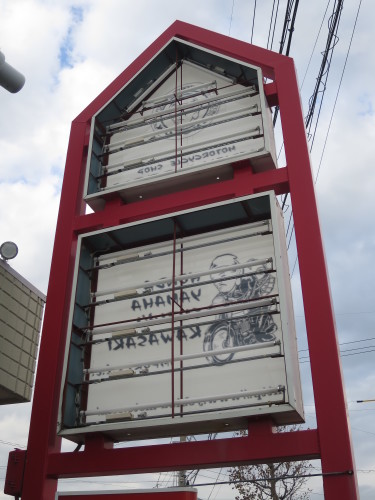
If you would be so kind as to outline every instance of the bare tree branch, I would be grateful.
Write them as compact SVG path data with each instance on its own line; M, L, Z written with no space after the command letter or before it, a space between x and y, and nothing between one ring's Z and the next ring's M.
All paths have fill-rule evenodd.
M233 489L237 490L236 500L309 500L311 490L303 488L307 480L307 477L299 477L305 475L312 467L308 461L299 461L297 462L286 462L233 467L229 471L230 480L233 485ZM282 432L285 428L279 428L277 432ZM290 431L296 430L296 427L287 429ZM244 431L239 434L245 435Z

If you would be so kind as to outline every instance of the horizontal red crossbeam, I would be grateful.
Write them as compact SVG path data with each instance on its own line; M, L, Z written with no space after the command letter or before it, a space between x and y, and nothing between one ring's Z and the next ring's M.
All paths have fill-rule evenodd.
M87 477L101 475L114 475L148 473L162 471L187 470L260 463L316 459L320 458L320 453L317 430L306 430L293 432L261 434L255 434L250 437L243 437L167 444L126 448L108 449L98 446L98 453L93 453L94 443L91 443L89 449L81 452L55 453L49 455L47 471L47 476L57 478Z
M129 204L123 204L120 198L113 200L113 208L108 204L105 210L85 215L76 216L74 223L74 230L79 233L95 230L162 215L168 213L184 210L242 196L273 190L278 195L289 192L288 169L285 167L253 174L250 167L235 168L233 179L224 181L213 185L207 185L191 189L187 198L186 192L177 192Z

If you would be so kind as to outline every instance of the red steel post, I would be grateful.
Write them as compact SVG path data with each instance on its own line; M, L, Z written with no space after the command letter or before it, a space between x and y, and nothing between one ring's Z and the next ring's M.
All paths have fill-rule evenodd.
M354 459L349 431L346 401L330 291L321 234L308 148L293 61L287 58L276 72L280 111L285 111L282 115L282 124L289 179L304 305L317 419L321 452L322 474L343 472L343 475L331 475L323 476L324 491L326 500L351 500L359 498Z
M64 356L68 311L71 291L76 241L77 237L72 229L74 217L83 213L82 193L81 188L84 169L84 157L87 123L73 123L68 151L53 253L39 358L34 394L23 486L22 500L53 500L57 486L57 480L47 475L48 458L50 454L60 452L60 440L57 436L56 428L63 360Z

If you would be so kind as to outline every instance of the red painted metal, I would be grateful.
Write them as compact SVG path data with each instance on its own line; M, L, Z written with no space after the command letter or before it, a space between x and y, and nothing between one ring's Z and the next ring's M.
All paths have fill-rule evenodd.
M66 169L62 190L64 194L61 198L47 297L48 306L45 310L44 322L39 357L39 362L34 391L34 401L31 418L28 446L28 458L25 469L23 498L53 500L57 485L56 479L47 477L46 472L49 454L60 450L61 440L56 434L56 427L63 360L65 345L69 304L73 275L73 269L77 236L73 231L72 222L75 216L83 213L82 191L85 159L85 143L87 128L86 123L73 123L67 156Z
M293 62L290 58L184 23L176 21L73 121L69 145L53 254L31 421L22 495L23 500L54 500L58 478L155 471L178 470L260 462L321 458L323 473L324 492L326 500L351 500L359 498L356 477L344 473L355 470L348 424L332 307L320 231L307 145ZM73 264L78 234L172 212L271 189L278 194L291 192L309 345L318 426L317 430L272 434L270 421L249 425L250 437L119 449L110 449L109 443L101 436L90 437L83 452L61 453L56 430L69 305L73 275ZM124 205L119 198L107 203L105 209L94 214L84 215L83 182L91 117L103 106L170 41L173 36L188 41L230 57L261 67L264 75L274 81L264 87L270 105L279 104L283 127L287 166L281 169L254 174L244 161L234 169L234 179Z
M183 262L184 258L183 243L181 243L180 246L181 251L180 254L180 275L184 275ZM184 312L183 301L183 291L182 286L180 290L179 306L179 310L180 314ZM180 342L180 347L179 354L182 356L184 353L184 342L183 335L180 335L179 344ZM183 399L184 395L183 390L183 377L180 377L180 388L179 399ZM179 367L181 374L183 371L183 360L180 360ZM183 321L181 320L179 324L180 330L178 331L182 332L183 326ZM181 404L180 409L180 413L182 416L184 409Z
M253 175L250 167L235 167L233 179L216 183L218 184L199 187L189 190L189 195L183 192L172 193L158 198L156 203L155 198L138 201L128 205L121 204L109 207L102 211L82 216L77 216L73 222L75 232L80 233L101 229L147 218L160 216L168 213L197 207L207 204L265 191L273 190L278 194L287 193L289 188L287 167L268 171Z
M70 500L197 500L197 493L194 491L178 491L174 490L169 492L165 491L158 491L158 489L147 492L134 492L112 493L95 494L91 493L70 494L68 498ZM67 498L64 496L58 496L58 499Z
M24 471L26 459L26 451L17 449L9 453L8 461L7 470L4 487L4 493L16 497L20 496L22 492L23 481Z
M268 105L271 107L276 106L280 103L278 101L277 86L275 82L273 82L264 85L264 91L267 99Z
M278 433L266 432L263 427L258 434L258 427L256 423L250 426L250 433L249 437L243 437L191 442L185 442L141 447L123 448L116 448L112 450L105 450L98 447L96 453L90 453L86 450L81 452L61 453L54 453L49 456L48 477L81 477L103 475L143 473L162 471L187 470L199 468L221 467L249 463L258 463L288 460L311 459L318 459L320 452L318 431L314 430L286 433Z
M345 394L334 318L316 202L312 175L301 107L292 96L298 96L298 86L292 60L286 60L285 69L278 78L279 104L289 110L283 117L282 122L286 156L288 161L288 167L290 188L304 304L317 419L320 439L322 470L324 474L344 470L355 470L354 458L352 453ZM325 498L358 498L357 482L350 476L327 476L324 480Z
M171 374L171 392L172 414L173 419L175 415L175 333L174 329L175 323L175 287L176 265L176 222L174 222L173 247L173 253L172 276L172 299L171 322L172 341L171 344L171 367L172 365Z

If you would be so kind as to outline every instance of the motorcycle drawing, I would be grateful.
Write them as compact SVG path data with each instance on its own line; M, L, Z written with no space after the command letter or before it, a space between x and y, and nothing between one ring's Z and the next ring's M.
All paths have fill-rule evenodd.
M264 306L256 308L220 314L206 331L203 343L204 352L217 351L229 348L242 346L275 340L277 328L268 306ZM259 298L270 294L275 287L275 278L263 264L256 269L256 274L246 275L243 269L232 271L215 272L214 284L220 292L213 300L213 305L227 304L233 302ZM237 257L232 254L224 254L215 258L209 269L221 267L227 267L238 263ZM233 359L234 352L208 355L209 362L216 365L224 365ZM254 271L249 260L249 268Z

